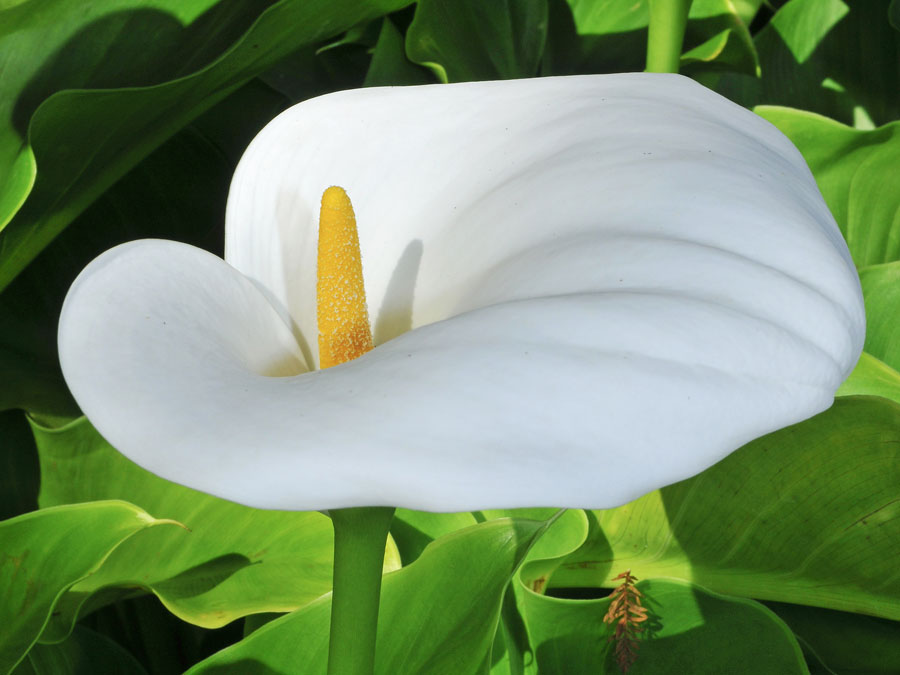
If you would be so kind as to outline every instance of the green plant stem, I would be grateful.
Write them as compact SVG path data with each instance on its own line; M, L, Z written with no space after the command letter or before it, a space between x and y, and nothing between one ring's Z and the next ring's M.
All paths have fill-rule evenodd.
M677 73L679 69L680 58L688 15L692 0L650 0L650 18L647 49L646 72L658 72Z
M334 528L334 561L332 606L328 666L328 675L372 675L374 671L375 647L382 574L386 540L395 509L379 507L337 509L329 512Z

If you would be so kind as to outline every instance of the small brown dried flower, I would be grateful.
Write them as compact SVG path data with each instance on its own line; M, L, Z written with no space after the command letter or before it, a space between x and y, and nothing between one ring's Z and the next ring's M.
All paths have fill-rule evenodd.
M614 578L623 581L610 595L611 601L608 611L602 620L608 624L615 624L615 633L609 637L610 641L616 643L615 650L616 660L622 672L627 673L637 658L638 643L643 627L639 625L648 619L647 610L642 605L642 593L635 587L636 577L632 576L629 569Z

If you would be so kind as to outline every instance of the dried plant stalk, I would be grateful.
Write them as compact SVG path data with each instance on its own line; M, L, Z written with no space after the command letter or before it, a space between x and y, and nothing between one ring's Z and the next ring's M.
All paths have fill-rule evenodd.
M632 576L630 569L615 577L615 580L622 580L621 584L614 589L610 595L611 601L608 611L602 620L606 623L615 625L615 633L608 638L612 642L616 642L615 650L616 660L622 672L627 673L636 660L639 639L643 628L640 624L648 619L647 610L642 605L642 593L635 587L636 577Z

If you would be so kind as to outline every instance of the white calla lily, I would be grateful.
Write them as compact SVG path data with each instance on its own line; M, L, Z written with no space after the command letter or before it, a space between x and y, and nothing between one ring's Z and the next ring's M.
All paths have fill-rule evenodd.
M700 471L751 439L825 410L861 352L865 321L858 279L844 242L799 152L768 122L678 75L626 74L344 91L302 103L275 118L254 140L237 169L228 202L225 261L187 245L159 240L133 242L107 251L82 272L67 297L60 323L60 357L66 380L85 413L108 440L129 458L166 479L261 509L315 509L383 505L438 511L527 506L611 507ZM352 362L318 371L315 287L317 222L320 196L331 184L346 187L356 211L375 349Z

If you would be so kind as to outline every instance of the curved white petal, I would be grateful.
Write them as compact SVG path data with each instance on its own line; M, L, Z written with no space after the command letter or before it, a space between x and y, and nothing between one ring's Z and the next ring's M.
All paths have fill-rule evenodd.
M235 176L228 207L226 258L240 273L206 253L175 243L149 242L119 247L101 257L79 277L66 301L60 327L61 362L74 395L99 430L126 455L164 477L246 504L268 508L317 509L380 504L441 511L541 505L604 508L698 472L750 439L824 410L861 351L864 323L858 280L842 239L798 151L768 123L683 77L636 74L343 92L304 103L275 119L250 146ZM348 189L357 214L369 302L378 348L345 366L286 377L264 375L298 373L317 361L314 294L316 218L322 190L335 183Z

